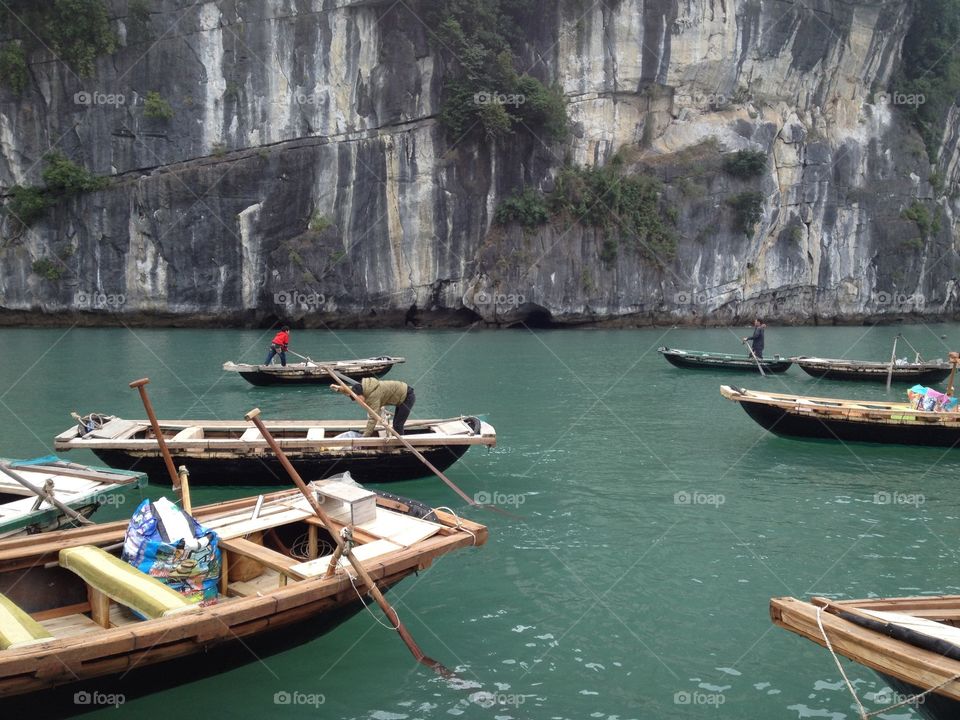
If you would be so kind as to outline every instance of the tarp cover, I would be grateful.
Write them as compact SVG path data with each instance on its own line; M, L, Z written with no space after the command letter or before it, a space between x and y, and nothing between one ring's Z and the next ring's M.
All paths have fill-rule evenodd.
M178 508L165 497L155 502L145 499L134 512L126 532L122 559L142 571L162 581L193 603L216 601L221 567L221 556L216 532L203 527L192 517Z

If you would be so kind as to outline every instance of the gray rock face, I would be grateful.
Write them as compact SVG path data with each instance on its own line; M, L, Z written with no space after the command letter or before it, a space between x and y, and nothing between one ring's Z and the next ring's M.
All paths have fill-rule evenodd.
M266 323L279 318L308 325L400 325L413 304L421 321L438 323L727 322L753 314L789 322L856 321L874 317L953 316L958 307L955 199L933 188L921 141L876 87L886 87L910 21L910 5L899 0L821 0L816 4L750 0L621 0L580 9L577 3L542 3L542 24L528 33L531 73L563 87L573 130L566 143L549 143L524 131L507 141L450 137L437 120L446 68L414 4L358 0L274 0L189 3L182 0L151 0L149 26L134 26L123 1L109 3L122 48L98 61L95 77L82 80L49 54L30 56L30 84L22 97L0 89L0 185L39 184L43 155L54 146L94 172L114 176L109 188L64 200L26 230L6 217L0 254L0 306L7 321L79 313L82 321ZM493 224L496 205L522 186L550 190L565 158L582 165L606 164L618 150L629 159L625 169L659 178L678 246L673 257L656 257L624 241L611 259L600 231L559 218L535 231ZM960 178L960 110L947 123L937 167L948 191ZM723 172L720 155L742 149L763 150L772 158L766 173L750 181ZM745 191L763 193L762 217L750 236L737 228L729 198ZM173 117L147 117L144 101L150 91L169 103ZM900 215L919 201L933 220L925 227Z

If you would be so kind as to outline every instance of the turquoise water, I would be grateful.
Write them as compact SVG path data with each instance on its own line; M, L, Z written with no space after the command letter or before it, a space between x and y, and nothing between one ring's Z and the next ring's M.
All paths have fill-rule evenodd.
M469 494L483 493L518 517L469 508L435 478L389 485L390 490L454 509L490 526L488 545L447 556L395 589L390 597L426 653L459 671L460 685L446 683L414 663L399 639L364 612L323 637L221 674L97 711L105 718L152 716L173 711L236 717L419 718L855 718L854 706L827 651L768 622L768 598L777 595L855 597L957 592L958 451L788 440L773 437L717 393L720 384L861 398L900 397L903 387L818 381L796 369L771 377L678 370L656 354L656 346L738 352L739 340L729 329L626 331L293 331L292 347L317 359L392 354L408 358L387 377L412 382L419 398L412 417L484 414L499 432L493 451L473 448L447 475ZM130 380L149 376L152 401L160 417L235 418L258 406L267 418L358 417L355 406L324 388L255 388L219 368L226 359L261 362L269 336L259 331L80 329L0 329L0 456L24 457L50 453L52 437L71 425L69 411L144 415ZM769 328L766 352L889 360L894 328ZM945 357L958 325L931 325L900 329L927 357ZM250 494L247 488L194 488L195 504ZM885 686L868 670L846 663L862 697ZM916 495L914 504L877 503L878 492ZM99 514L98 519L126 517L138 498ZM287 692L312 705L275 704L275 694ZM88 453L69 453L71 460L95 463ZM884 717L912 718L901 708Z

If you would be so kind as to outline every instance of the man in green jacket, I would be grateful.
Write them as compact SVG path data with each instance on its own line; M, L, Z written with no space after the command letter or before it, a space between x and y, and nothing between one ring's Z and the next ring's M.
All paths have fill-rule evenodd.
M362 397L364 401L373 411L378 413L383 406L392 405L396 407L393 422L393 429L399 434L403 434L404 427L416 399L414 389L405 383L397 381L384 381L374 378L364 378L361 383L348 382L353 392ZM369 418L363 433L364 437L374 436L377 424L376 418L368 413ZM331 385L333 391L342 392L343 388L338 385Z

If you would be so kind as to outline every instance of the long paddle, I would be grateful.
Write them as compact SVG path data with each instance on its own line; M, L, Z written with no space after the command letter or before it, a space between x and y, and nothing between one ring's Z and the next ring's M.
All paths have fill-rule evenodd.
M439 662L428 657L424 654L400 620L396 612L387 601L373 580L356 557L349 546L345 546L339 534L334 530L332 522L308 488L279 445L270 433L259 416L261 410L255 409L245 414L245 419L253 422L269 445L290 477L307 500L313 510L335 542L338 554L345 555L368 590L385 614L417 661L429 667L445 677L452 677L453 673Z
M740 341L747 347L752 358L753 358L762 377L767 377L763 369L760 361L754 352L752 346L745 340Z
M390 425L359 396L349 386L331 366L325 366L330 375L351 398L360 405L373 417L377 420L379 424L395 437L445 483L470 505L474 506L479 505L451 481L408 441ZM493 506L489 506L493 509L500 510Z
M129 387L137 389L152 427L168 473L171 479L172 487L180 499L183 509L190 513L190 502L189 489L182 486L181 477L176 471L173 460L165 441L157 418L149 398L145 387L149 382L149 378L143 378L129 383Z

